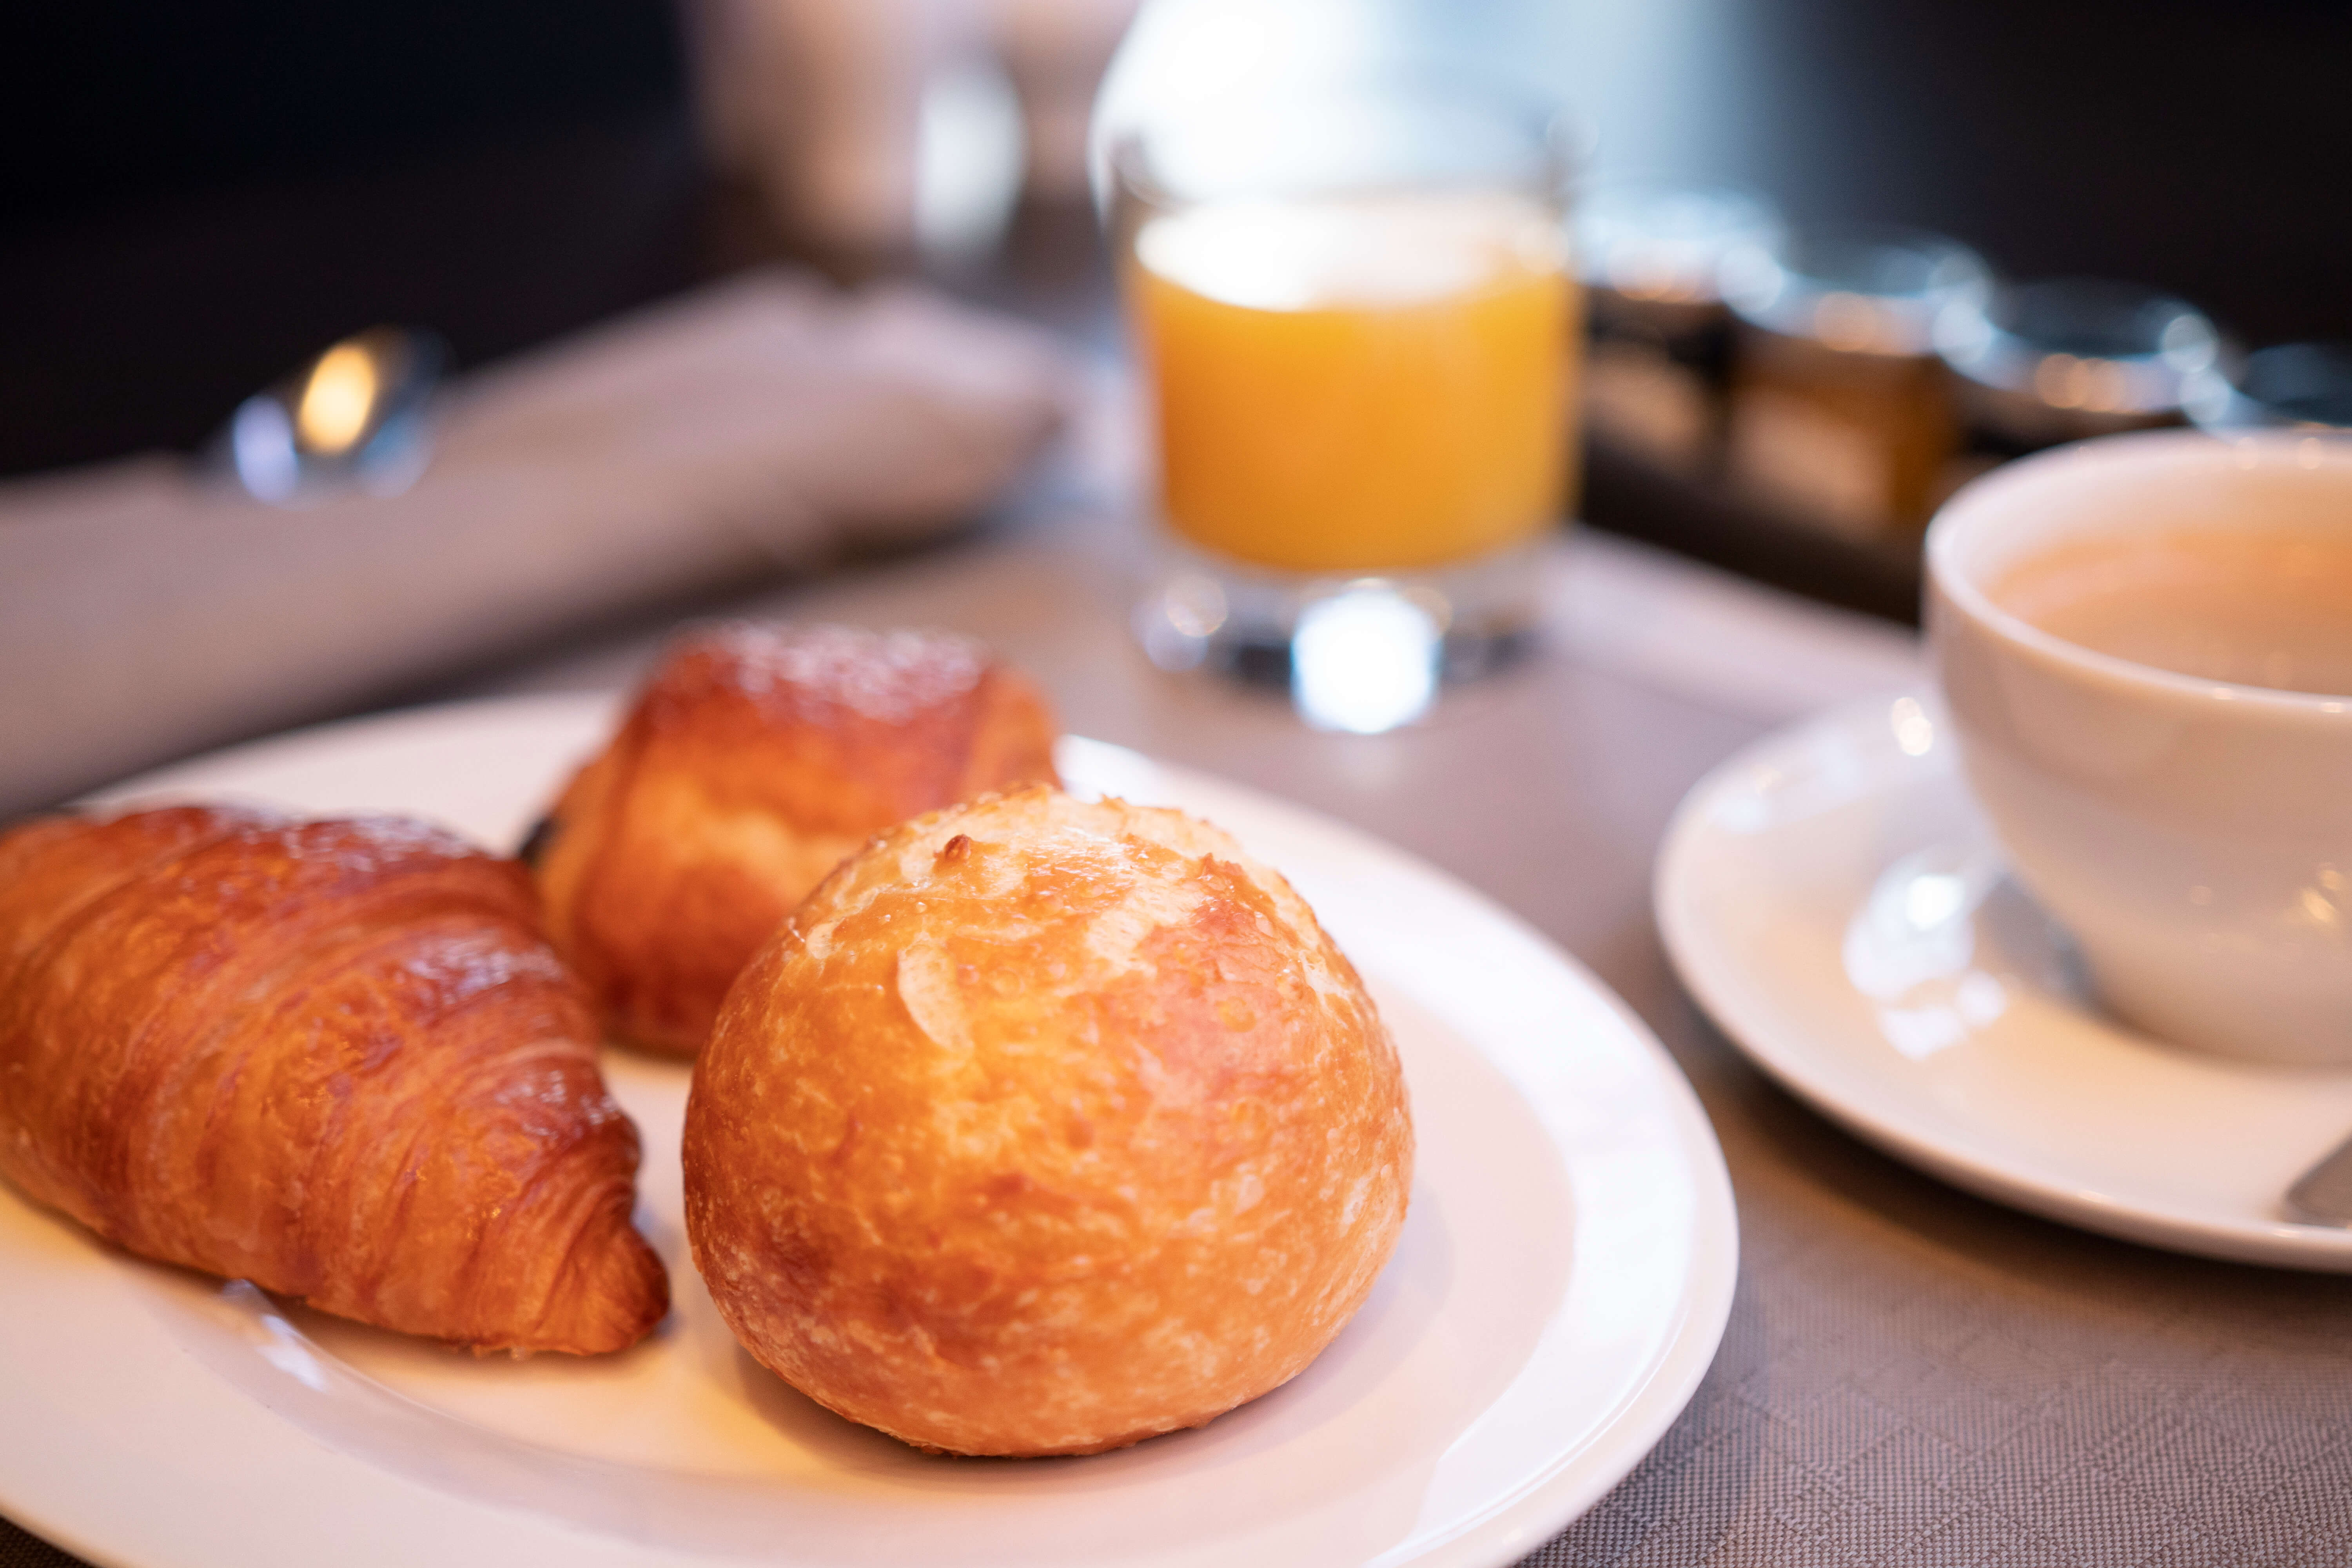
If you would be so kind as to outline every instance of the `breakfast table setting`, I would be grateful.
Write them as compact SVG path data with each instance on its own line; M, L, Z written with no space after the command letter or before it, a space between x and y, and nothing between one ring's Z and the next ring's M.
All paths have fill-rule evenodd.
M2128 1242L1956 1189L1840 1121L1858 1109L1806 1102L1695 1002L1660 934L1662 852L1685 796L1738 766L1750 747L1827 713L1895 732L1934 698L1916 639L1864 618L1805 605L1605 535L1568 533L1547 547L1545 643L1519 667L1409 731L1368 737L1305 730L1280 696L1160 670L1139 653L1123 609L1135 580L1136 540L1099 509L1048 502L1004 536L791 588L740 607L755 616L950 626L979 637L1045 680L1071 731L1283 798L1378 837L1478 890L1566 951L1637 1013L1693 1087L1723 1153L1738 1214L1738 1277L1716 1354L1685 1408L1625 1479L1563 1531L1491 1551L1538 1564L1841 1562L2327 1563L2352 1542L2352 1360L2343 1353L2352 1249L2338 1234L2295 1268ZM468 688L482 697L625 684L653 649L621 638ZM2287 1096L2322 1103L2258 1163L2291 1178L2352 1129L2352 1083L2340 1072L2288 1080ZM1851 906L1759 911L1765 918L1836 922L1807 936L1830 947L1868 896L1864 885ZM2151 1163L2194 1164L2199 1127L2177 1127ZM2260 1131L2213 1127L2208 1136L2235 1152ZM2079 1086L2019 1078L2021 1089L2064 1094ZM1715 897L1769 897L1769 888L1707 889ZM2030 1107L2060 1125L2078 1108Z
M1943 497L1923 538L1924 629L1809 599L1576 521L1582 333L1559 123L1433 78L1304 88L1096 147L1098 211L1130 308L1124 344L1072 339L944 289L758 267L445 381L428 336L347 339L236 410L212 447L1 481L0 1568L250 1568L315 1563L1350 1565L2352 1564L2352 656L2344 640L2352 447L2313 432L2136 431L2008 461Z

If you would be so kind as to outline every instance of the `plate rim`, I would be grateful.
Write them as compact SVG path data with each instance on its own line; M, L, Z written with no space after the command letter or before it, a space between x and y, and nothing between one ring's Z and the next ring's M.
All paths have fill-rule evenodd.
M1140 762L1181 789L1197 784L1246 800L1260 815L1317 835L1391 875L1434 884L1522 936L1605 1014L1638 1058L1660 1100L1695 1195L1685 1286L1659 1347L1640 1378L1596 1422L1593 1439L1551 1462L1512 1494L1404 1557L1378 1556L1376 1563L1429 1568L1499 1568L1535 1549L1591 1509L1649 1454L1686 1407L1712 1365L1728 1321L1738 1274L1738 1230L1736 1200L1719 1142L1688 1079L1653 1031L1621 996L1545 933L1475 886L1351 824L1263 790L1108 742L1073 736L1067 742ZM502 715L611 712L621 694L598 690L523 694L421 705L339 719L201 753L93 791L72 804L100 807L184 788L174 777L201 768L262 763L339 739ZM91 1562L119 1568L218 1568L198 1547L187 1554L126 1556L121 1542L83 1528L69 1507L58 1513L0 1473L0 1512L26 1531ZM551 1519L551 1535L581 1546L623 1543ZM364 1459L336 1454L339 1463L390 1477ZM11 1203L26 1204L12 1188L0 1187Z
M1959 781L1948 726L1937 722L1935 740L1923 754L1906 753L1884 721L1891 705L1907 700L1941 713L1934 689L1925 685L1843 703L1770 731L1713 768L1686 793L1670 820L1652 876L1652 901L1669 961L1696 1002L1740 1053L1793 1096L1866 1143L1964 1191L2040 1217L2144 1246L2228 1261L2321 1272L2352 1272L2352 1230L2269 1221L2224 1222L2175 1213L2116 1194L2063 1185L1949 1147L1926 1118L1853 1103L1831 1074L1819 1068L1804 1045L1751 1016L1744 1003L1747 970L1703 933L1707 922L1686 893L1706 834L1706 819L1722 800L1743 793L1741 776L1824 735L1867 736L1884 745L1881 767L1935 770L1920 776ZM1884 781L1866 785L1858 795L1884 794Z

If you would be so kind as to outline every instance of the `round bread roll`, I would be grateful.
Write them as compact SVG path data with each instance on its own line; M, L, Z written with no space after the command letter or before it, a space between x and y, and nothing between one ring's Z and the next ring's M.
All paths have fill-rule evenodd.
M583 978L615 1031L649 1048L691 1054L708 1036L730 984L796 902L873 835L921 812L1016 784L1054 781L1055 721L1028 680L971 641L950 635L736 623L688 635L670 647L609 746L577 773L527 849L542 892L551 942Z
M1414 1144L1395 1047L1355 973L1290 887L1217 829L1175 811L1084 802L1036 786L931 814L898 827L842 866L800 907L738 982L696 1067L684 1141L687 1222L696 1261L727 1321L757 1359L821 1405L927 1449L1012 1457L1097 1452L1202 1423L1284 1383L1309 1363L1359 1309L1396 1241L1406 1209Z

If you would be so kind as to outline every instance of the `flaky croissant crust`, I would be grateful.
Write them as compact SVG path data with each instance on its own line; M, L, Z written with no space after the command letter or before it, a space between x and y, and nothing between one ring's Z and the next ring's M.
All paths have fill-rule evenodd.
M689 635L674 644L646 684L612 743L572 779L552 813L538 863L552 940L582 975L620 1034L653 1048L691 1054L706 1040L730 984L788 912L837 864L873 836L912 816L992 790L1054 779L1055 720L1028 680L966 638L940 634L730 624Z
M594 1019L577 984L543 941L526 874L427 826L388 817L304 822L254 811L189 805L97 820L71 816L33 821L0 837L0 1172L23 1191L138 1254L253 1282L341 1316L488 1350L610 1352L639 1340L667 1310L665 1270L631 1223L639 1140L597 1072Z

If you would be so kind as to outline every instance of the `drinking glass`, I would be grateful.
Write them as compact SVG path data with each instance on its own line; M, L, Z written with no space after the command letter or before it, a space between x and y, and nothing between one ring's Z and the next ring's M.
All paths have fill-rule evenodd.
M1412 720L1430 706L1440 682L1488 670L1526 640L1537 616L1537 542L1559 520L1572 480L1571 420L1582 315L1564 227L1570 146L1551 107L1484 84L1423 74L1301 82L1160 116L1125 133L1113 146L1111 229L1155 437L1159 574L1139 614L1141 640L1157 662L1286 680L1304 717L1321 727L1373 732Z

